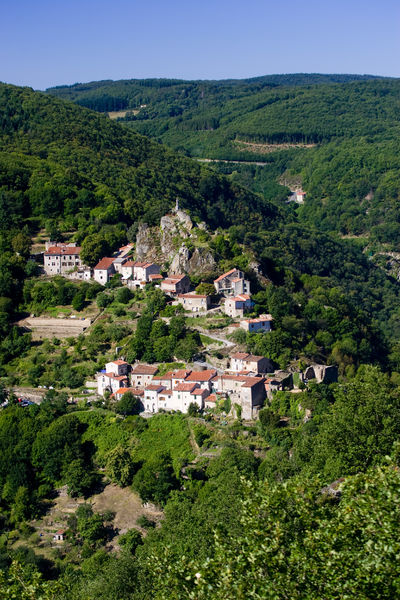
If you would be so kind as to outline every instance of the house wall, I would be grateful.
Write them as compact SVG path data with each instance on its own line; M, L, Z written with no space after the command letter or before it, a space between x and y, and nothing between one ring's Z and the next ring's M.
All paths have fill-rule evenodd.
M151 384L153 378L153 374L139 374L131 373L131 383L132 387L136 387L141 388L145 387Z
M105 285L108 281L112 272L113 272L113 269L109 268L110 269L94 269L94 280L103 285Z

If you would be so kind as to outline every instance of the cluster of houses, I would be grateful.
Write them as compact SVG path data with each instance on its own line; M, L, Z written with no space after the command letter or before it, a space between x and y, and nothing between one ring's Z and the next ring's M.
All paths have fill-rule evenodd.
M215 369L194 370L189 368L170 371L164 374L158 374L158 367L154 365L142 364L131 365L123 360L117 360L107 363L104 370L97 374L97 390L99 395L104 397L107 391L114 400L120 400L125 393L129 392L141 401L141 412L152 413L162 411L177 411L187 413L191 404L195 404L200 410L217 408L219 400L229 397L233 407L239 406L242 418L246 420L256 419L260 410L276 391L298 388L299 384L313 378L318 382L332 383L337 380L337 366L315 365L308 367L304 374L296 373L297 379L289 371L277 371L271 374L272 364L268 358L238 351L230 356L228 369L223 371Z
M122 360L117 360L107 363L104 370L97 374L97 392L102 397L108 391L115 400L120 400L125 393L130 392L141 400L142 412L153 413L162 410L188 412L190 404L194 403L200 409L215 408L219 398L229 397L233 405L240 405L243 419L254 419L263 405L269 389L268 380L265 375L272 366L268 358L244 353L235 353L230 358L230 370L221 372L216 369L193 370L189 369L178 369L158 376L158 366L143 364L132 365Z
M85 280L92 279L105 286L115 274L120 274L122 283L132 288L143 288L150 283L157 283L163 292L174 298L174 302L183 306L185 310L197 313L203 313L211 309L211 295L199 294L191 291L191 283L189 277L185 274L172 274L164 278L160 273L160 266L153 262L132 260L130 256L134 245L129 244L120 248L112 257L103 257L92 270L82 263L80 256L81 248L70 244L47 242L44 254L44 271L48 276L61 275L74 279ZM242 319L240 326L248 332L270 331L272 319L271 315L262 315L255 319L244 319L245 314L251 311L254 305L250 295L250 282L244 278L244 273L237 268L233 268L213 281L216 294L223 297L221 308L229 316Z

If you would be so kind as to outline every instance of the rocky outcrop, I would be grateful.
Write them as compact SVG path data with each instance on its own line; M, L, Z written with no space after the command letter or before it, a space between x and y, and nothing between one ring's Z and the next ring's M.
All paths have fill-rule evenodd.
M162 265L168 265L169 274L183 273L194 274L212 273L215 269L216 265L213 255L209 249L195 246L196 238L196 227L187 213L179 209L162 217L160 223L160 227L150 227L145 224L140 224L136 239L136 260L150 260Z

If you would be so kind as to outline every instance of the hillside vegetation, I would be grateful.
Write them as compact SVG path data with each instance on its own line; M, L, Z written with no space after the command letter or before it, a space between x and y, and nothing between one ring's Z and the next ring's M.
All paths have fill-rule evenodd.
M258 128L259 141L315 143L314 147L285 149L264 156L269 166L242 169L225 165L229 179L84 107L24 88L0 85L0 377L0 598L56 600L203 600L350 599L392 599L399 596L399 458L400 408L399 285L364 252L364 244L334 235L322 216L311 219L312 202L327 209L340 196L319 198L309 184L325 151L322 167L342 158L345 146L355 169L345 169L350 191L340 187L340 169L320 175L319 185L357 204L352 190L359 186L359 152L368 135L364 121L382 122L382 130L371 129L371 153L381 135L383 153L396 144L396 81L361 81L310 86L308 76L288 77L284 88L260 79L258 95L276 99L254 110L253 130L243 114L242 139L254 139ZM180 239L191 253L198 244L212 253L218 273L235 266L242 269L251 280L255 314L272 313L273 331L261 334L241 334L241 349L269 357L277 367L322 362L338 365L339 382L329 385L310 382L296 392L277 391L253 423L229 415L231 400L221 399L210 413L158 414L147 420L138 416L139 402L129 393L119 401L89 396L85 381L123 350L128 361L160 363L163 374L181 360L184 368L204 348L194 320L167 303L167 297L154 286L132 293L114 277L105 288L96 283L39 278L37 265L30 257L32 235L41 229L54 239L74 240L94 255L106 254L128 240L134 243L140 222L159 227L159 218L173 206L177 195L195 222L207 222L190 237ZM18 313L100 315L90 329L76 338L33 340L15 324ZM96 498L110 482L146 504L146 512L124 532L118 531L112 511L96 512ZM282 202L288 190L276 182L281 175L303 178L310 200L301 210ZM309 115L317 97L322 114L336 94L356 109L353 121L344 114L342 123ZM61 518L63 542L52 538L61 525L43 530L43 520L62 493L80 499ZM41 405L19 404L7 388L25 384L48 387ZM249 105L239 82L225 82L233 112ZM168 132L188 141L222 132L172 129ZM222 328L231 320L215 315L197 322L211 321L209 331ZM364 176L374 177L386 159L377 159ZM231 136L231 152L241 153ZM378 197L378 186L369 196L371 203ZM233 126L227 109L226 131ZM391 220L398 209L393 196ZM388 169L396 161L386 153ZM228 148L222 140L217 153ZM381 210L388 206L386 191Z
M265 198L280 197L284 191L277 186L277 179L287 171L298 174L308 195L306 206L300 210L302 220L328 231L367 237L370 249L375 250L381 244L389 244L391 248L398 249L400 243L399 186L399 144L400 80L347 76L291 76L261 77L254 80L211 82L185 82L154 80L91 83L51 89L50 93L69 98L97 110L102 110L101 98L114 97L120 92L125 107L145 104L136 115L127 115L124 124L194 157L265 162L268 166L251 168L235 165L230 168L223 166L223 171L252 190L261 191ZM277 152L265 154L260 147L246 145L242 142L277 144ZM278 144L314 144L314 147L281 149Z

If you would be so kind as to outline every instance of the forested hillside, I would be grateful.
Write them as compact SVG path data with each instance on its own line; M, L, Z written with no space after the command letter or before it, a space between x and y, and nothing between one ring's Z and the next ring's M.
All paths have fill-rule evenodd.
M313 202L327 210L337 198L344 147L355 164L343 197L356 204L361 146L375 152L381 135L383 157L372 164L365 158L365 177L379 178L396 163L387 148L395 148L397 81L363 81L314 84L321 76L284 76L285 87L272 80L224 83L223 94L232 94L224 112L215 99L218 128L200 132L171 122L164 135L198 144L196 136L223 135L207 147L221 154L226 150L225 135L235 156L243 156L233 141L240 123L241 138L273 142L314 143L313 147L287 148L261 156L270 166L249 166L226 177L86 108L27 88L0 85L0 501L0 598L30 600L228 600L327 599L391 599L399 596L399 521L400 347L399 283L374 264L360 243L332 234L322 214L312 213ZM277 391L260 412L258 421L245 422L239 413L230 417L231 399L222 399L211 412L161 413L143 420L135 397L125 393L120 401L95 396L89 404L86 381L123 350L127 360L158 364L160 373L190 365L206 342L192 318L167 303L167 297L154 286L132 292L115 277L105 287L93 282L38 277L38 265L30 258L32 237L39 229L52 238L80 243L87 250L106 254L127 241L134 243L140 222L159 227L159 218L173 207L176 197L196 222L207 222L184 240L190 253L198 246L212 253L218 273L238 266L251 281L255 314L272 313L274 330L261 334L233 333L231 338L247 351L268 357L278 369L318 362L338 366L339 382L331 384L308 382L295 391ZM79 336L34 340L15 323L21 312L80 317L88 309L97 321ZM309 196L303 209L282 201L290 191L276 183L281 175L301 175ZM41 405L19 404L8 388L29 384L44 395ZM310 182L317 172L318 160L322 160L318 183L324 191L324 204ZM396 195L389 214L386 190L379 215L397 215ZM254 106L240 90L259 84ZM161 120L148 118L132 122L161 128ZM215 329L230 319L213 314ZM338 118L322 118L334 105ZM336 171L330 173L326 166L337 159ZM365 224L370 212L353 219ZM368 198L378 198L378 186ZM228 173L237 166L223 164ZM255 109L244 115L245 104Z
M222 169L235 180L264 193L265 198L278 197L284 192L277 184L278 178L288 171L297 175L308 195L306 205L300 211L303 222L316 224L325 231L362 236L373 252L385 243L397 251L400 242L399 213L397 205L399 196L399 146L400 82L395 79L372 79L349 76L298 76L294 75L229 82L179 82L166 80L111 82L101 82L54 89L48 91L102 111L110 109L101 106L101 98L115 97L124 89L124 108L135 108L138 112L126 114L123 122L131 128L162 141L171 147L194 157L231 160L265 162L267 167L249 167L234 165Z

